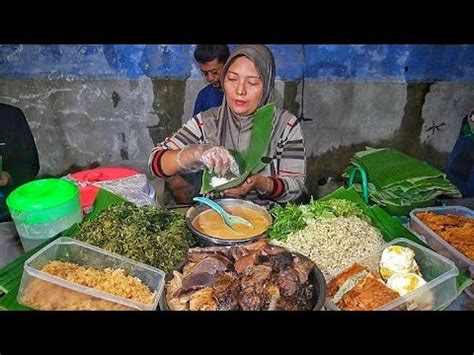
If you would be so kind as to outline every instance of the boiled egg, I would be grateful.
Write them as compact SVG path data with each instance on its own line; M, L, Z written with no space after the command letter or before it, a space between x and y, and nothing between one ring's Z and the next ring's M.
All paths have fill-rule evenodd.
M418 275L414 273L405 273L403 274L393 274L387 281L386 285L391 289L396 292L401 296L403 296L408 293L411 292L427 283L423 278Z
M393 274L402 273L414 273L420 275L420 271L415 259L415 253L411 248L396 245L392 245L384 249L381 256L380 263L380 274L384 280L388 280Z

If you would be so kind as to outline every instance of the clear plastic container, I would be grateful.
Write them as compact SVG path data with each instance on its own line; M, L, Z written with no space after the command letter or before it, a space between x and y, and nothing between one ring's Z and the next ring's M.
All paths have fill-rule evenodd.
M382 252L387 247L393 245L397 245L411 248L415 253L415 258L420 268L421 273L424 279L427 283L415 290L377 309L378 310L441 310L448 306L457 296L456 276L460 273L453 262L429 249L407 239L403 238L398 238L386 244L376 252L355 262L356 262L366 267L380 277L379 268L379 264ZM326 303L327 310L340 310L328 296ZM346 269L346 268L337 272L328 279L328 282Z
M61 179L49 178L45 179L35 180L22 185L15 189L8 197L6 202L16 227L25 251L29 251L46 240L53 237L67 229L75 223L80 223L83 217L80 202L79 188L71 182Z
M74 224L82 222L83 216L81 209L79 206L71 213L55 220L44 223L34 224L30 224L22 223L16 220L15 223L21 242L25 251L28 251L33 249L47 240L66 230Z
M456 249L417 218L416 214L427 211L444 215L449 214L469 217L474 220L474 211L462 206L446 206L444 207L436 207L416 209L410 212L410 227L418 233L424 236L427 243L433 250L442 255L443 255L453 261L459 269L474 278L474 260L469 259L469 258Z
M464 290L464 294L465 292L470 298L474 299L474 285L472 285L468 287Z
M111 253L97 247L70 238L60 237L29 258L24 265L24 270L17 298L19 303L37 310L156 310L163 289L165 273L161 270L135 261L119 255ZM110 294L77 284L41 271L44 265L53 260L58 260L95 268L101 270L105 268L124 269L126 274L137 277L155 293L154 302L150 304L144 304Z

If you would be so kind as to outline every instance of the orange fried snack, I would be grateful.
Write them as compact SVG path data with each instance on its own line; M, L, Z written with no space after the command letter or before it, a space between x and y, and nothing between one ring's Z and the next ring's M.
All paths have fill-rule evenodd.
M332 298L347 280L365 270L366 270L363 266L357 263L355 263L351 265L351 266L331 280L328 284L328 296Z
M337 305L341 310L374 310L383 306L391 302L400 297L398 293L385 286L386 285L371 272L363 281L356 284L357 285L347 292Z
M421 212L416 215L422 222L452 246L467 257L474 261L474 220L465 216L449 215L441 215L430 212Z

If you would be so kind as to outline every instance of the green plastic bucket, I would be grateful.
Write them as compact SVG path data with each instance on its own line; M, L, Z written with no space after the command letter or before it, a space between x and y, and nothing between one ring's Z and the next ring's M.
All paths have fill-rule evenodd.
M28 250L47 239L52 237L65 230L75 223L81 222L82 218L82 212L80 202L79 188L73 183L63 179L51 178L36 180L22 185L13 191L8 197L6 201L9 210L25 249Z

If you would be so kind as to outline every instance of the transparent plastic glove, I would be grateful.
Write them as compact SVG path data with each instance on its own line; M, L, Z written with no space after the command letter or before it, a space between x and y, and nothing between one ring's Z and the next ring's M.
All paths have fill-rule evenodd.
M207 144L192 144L184 147L177 155L177 163L180 168L180 172L184 173L195 172L201 170L206 167L217 176L223 176L229 172L237 176L239 175L239 169L235 160L225 147Z

